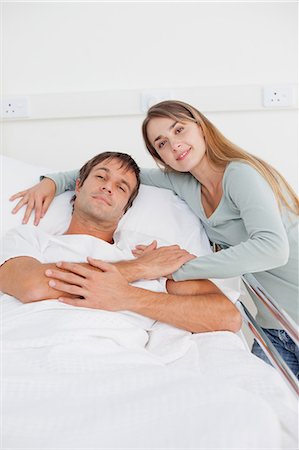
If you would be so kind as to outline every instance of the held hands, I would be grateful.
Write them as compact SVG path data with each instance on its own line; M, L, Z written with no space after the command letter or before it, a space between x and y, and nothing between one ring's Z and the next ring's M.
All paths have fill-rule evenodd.
M164 276L169 276L180 267L187 262L196 257L181 248L178 245L156 248L157 243L155 241L145 248L141 256L134 260L127 261L111 264L95 259L88 257L88 264L61 262L57 263L58 270L49 269L44 273L50 279L49 286L54 289L71 295L74 298L59 297L59 301L75 306L77 306L115 311L130 309L131 296L130 295L132 287L127 283L141 279L154 279Z
M10 197L10 202L18 198L22 198L13 209L12 212L14 214L18 212L23 205L27 205L23 219L22 223L25 224L27 223L33 210L35 210L35 214L34 225L38 225L41 219L47 211L55 195L56 187L55 182L48 178L44 178L42 181L30 188L19 192Z
M181 248L177 245L164 246L157 248L157 242L155 239L150 245L138 245L132 252L135 257L137 257L137 262L140 266L140 272L141 276L138 278L155 279L164 276L171 278L171 274L180 268L182 265L195 258L196 256Z

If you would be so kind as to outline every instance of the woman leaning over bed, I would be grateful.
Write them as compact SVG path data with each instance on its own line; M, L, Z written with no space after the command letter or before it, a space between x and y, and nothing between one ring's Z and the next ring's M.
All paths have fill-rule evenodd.
M210 241L218 245L222 250L216 253L195 259L187 263L171 276L176 280L235 277L248 273L253 273L257 279L287 313L298 323L298 238L297 229L299 206L297 197L285 179L269 164L239 148L223 136L207 118L192 106L178 101L164 101L150 108L143 123L142 131L147 149L162 169L142 169L141 174L142 183L170 189L184 199L203 223ZM55 187L50 178L56 182L56 195L66 190L74 188L77 171L49 175L42 182L30 189L17 194L12 199L23 197L14 209L15 213L23 204L28 204L24 218L25 223L35 207L35 224L45 213L55 194ZM258 313L257 320L298 378L299 372L298 349L290 338L271 317L265 307L257 303ZM255 341L252 352L267 361L266 357ZM136 249L136 255L146 249L141 246Z

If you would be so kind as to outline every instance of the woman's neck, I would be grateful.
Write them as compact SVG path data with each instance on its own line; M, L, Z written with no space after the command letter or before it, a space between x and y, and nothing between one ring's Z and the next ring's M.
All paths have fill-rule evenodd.
M217 167L210 162L205 156L201 161L198 166L197 166L192 170L190 172L201 184L205 189L211 193L217 192L221 188L222 190L222 182L225 170L225 167Z

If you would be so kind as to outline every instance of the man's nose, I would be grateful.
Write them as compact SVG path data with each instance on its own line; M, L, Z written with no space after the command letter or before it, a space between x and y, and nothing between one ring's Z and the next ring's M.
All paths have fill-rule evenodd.
M107 193L111 194L113 189L112 187L112 183L108 182L104 183L101 187L101 189Z

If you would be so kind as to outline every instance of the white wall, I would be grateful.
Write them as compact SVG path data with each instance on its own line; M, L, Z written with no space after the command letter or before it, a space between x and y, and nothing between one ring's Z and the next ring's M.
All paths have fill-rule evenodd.
M143 113L128 103L124 115L105 114L105 103L101 104L101 112L92 117L84 112L87 106L81 102L82 93L111 93L117 107L117 99L124 90L136 97L140 90L170 88L176 93L189 92L188 100L200 109L232 140L247 150L264 158L274 165L286 176L293 186L297 187L297 108L271 110L263 108L261 94L263 86L297 84L297 2L217 2L196 3L180 2L137 3L65 2L2 2L2 94L6 96L27 95L33 107L31 119L2 122L2 153L45 166L64 169L77 167L93 154L105 150L118 150L131 153L141 165L154 165L146 154L140 132ZM209 98L202 102L198 92L210 92L213 87L223 93L232 91L232 102L219 97L219 109L215 108L215 99L209 103ZM246 95L234 108L241 87L254 87L255 107ZM70 108L76 111L76 119L70 114L58 115L71 97L76 104ZM50 120L43 112L49 107L50 99L55 103L55 113ZM39 110L36 106L38 101L42 104Z

